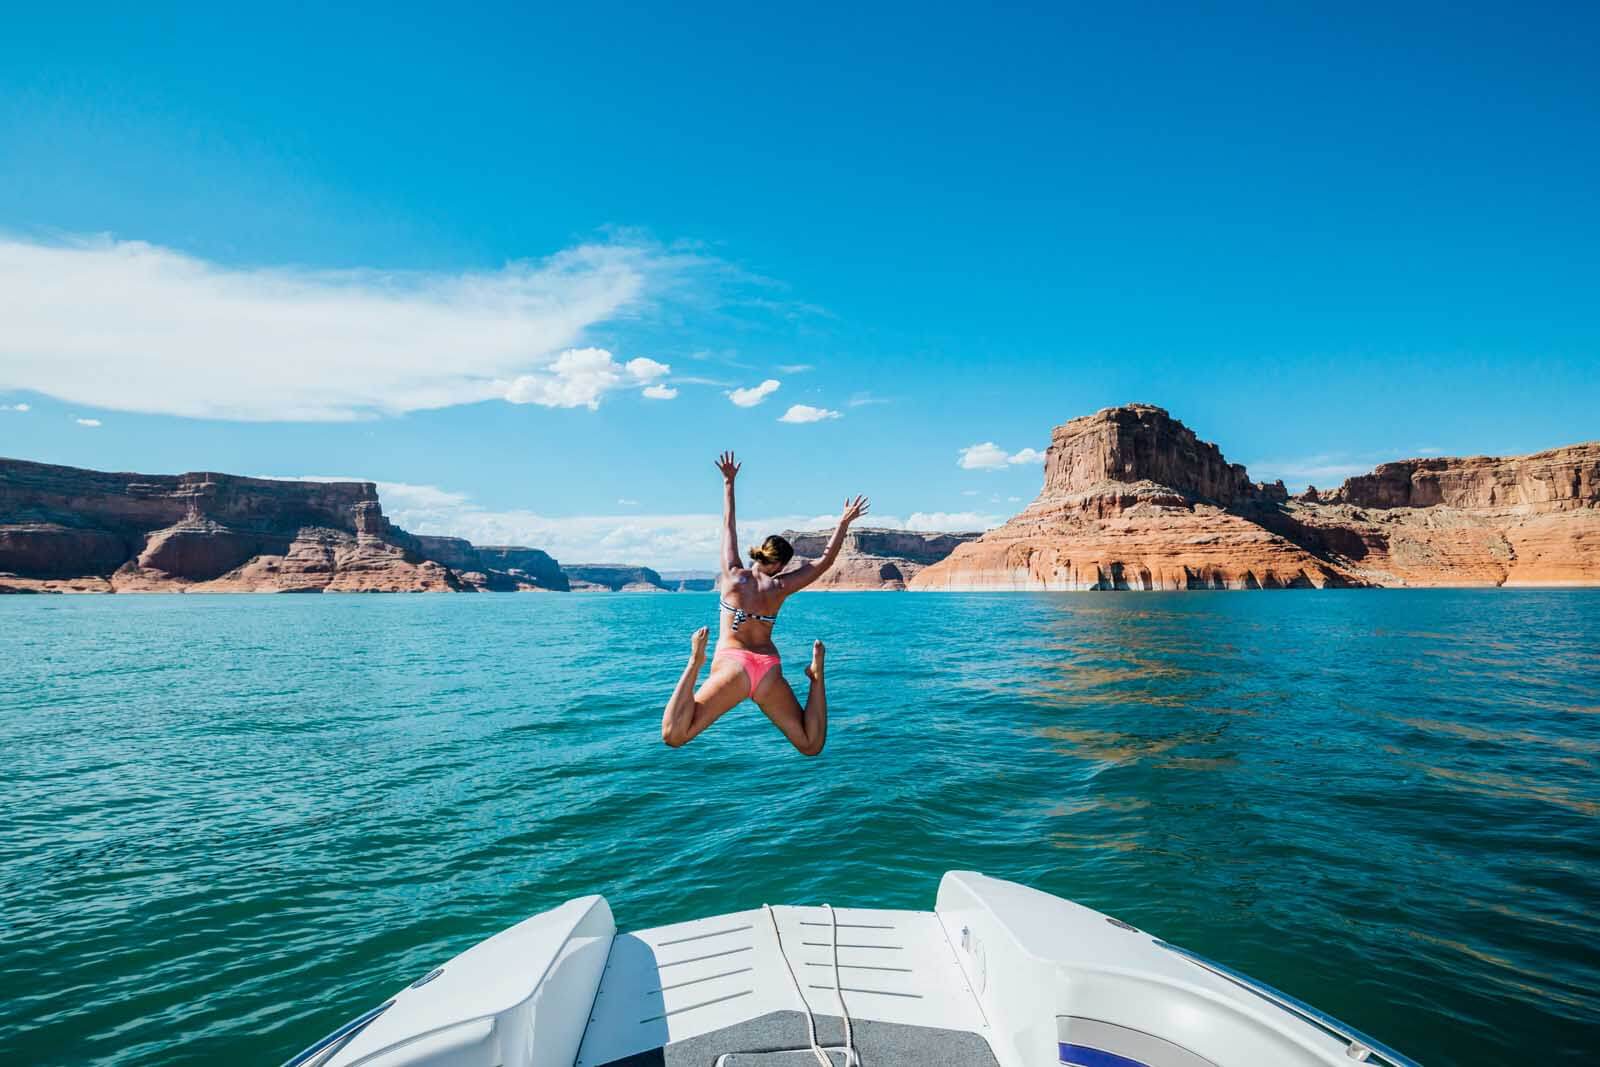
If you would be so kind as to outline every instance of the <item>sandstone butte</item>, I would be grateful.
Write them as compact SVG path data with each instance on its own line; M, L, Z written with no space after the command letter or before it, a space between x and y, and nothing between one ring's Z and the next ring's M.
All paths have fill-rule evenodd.
M912 577L913 590L1154 590L1382 586L1552 586L1600 584L1600 441L1515 457L1428 458L1386 463L1328 493L1313 489L1291 499L1282 485L1251 482L1246 471L1158 407L1137 404L1102 410L1055 427L1045 461L1043 491L1022 513Z
M458 538L412 536L384 518L374 484L276 481L210 473L169 476L100 472L14 460L0 460L0 592L241 592L565 590L568 584L556 561L542 551L516 546L480 547Z

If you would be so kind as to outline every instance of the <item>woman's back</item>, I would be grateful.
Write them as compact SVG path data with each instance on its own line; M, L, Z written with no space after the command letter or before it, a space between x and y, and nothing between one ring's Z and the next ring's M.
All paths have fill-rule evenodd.
M718 647L726 645L762 652L774 651L772 633L779 607L787 595L779 581L745 568L725 572L720 581L721 614Z

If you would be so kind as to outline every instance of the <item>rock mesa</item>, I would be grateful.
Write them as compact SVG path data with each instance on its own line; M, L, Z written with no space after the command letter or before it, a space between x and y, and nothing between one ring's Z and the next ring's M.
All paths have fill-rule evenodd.
M1290 497L1281 483L1252 482L1243 466L1227 462L1220 451L1157 406L1131 405L1101 410L1055 428L1045 462L1043 491L1022 513L912 578L911 589L1061 590L1289 588L1355 586L1600 584L1600 442L1513 458L1424 459L1385 464L1331 492Z
M664 582L659 573L648 567L620 564L576 564L563 566L562 570L570 583L571 589L578 592L672 592Z
M534 549L480 549L461 539L414 536L393 525L383 514L374 484L278 481L207 472L165 475L102 472L16 460L0 460L0 592L211 592L470 591L479 589L566 588L558 563Z

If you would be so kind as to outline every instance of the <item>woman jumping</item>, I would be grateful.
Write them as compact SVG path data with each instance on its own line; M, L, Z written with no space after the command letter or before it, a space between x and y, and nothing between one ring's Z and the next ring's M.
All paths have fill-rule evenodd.
M868 511L868 501L862 496L847 500L839 523L821 558L783 574L794 553L791 544L779 535L768 536L760 547L748 550L753 565L746 569L740 561L735 516L734 481L740 466L729 451L715 461L723 477L725 529L718 590L722 597L718 644L707 681L697 691L692 688L705 661L709 630L703 626L691 636L691 657L665 709L662 724L663 742L675 748L687 743L745 698L752 698L798 751L810 757L821 753L827 736L827 709L824 682L824 645L814 641L812 659L805 672L811 683L804 709L782 673L779 654L770 640L778 609L787 597L817 580L836 560L849 525Z

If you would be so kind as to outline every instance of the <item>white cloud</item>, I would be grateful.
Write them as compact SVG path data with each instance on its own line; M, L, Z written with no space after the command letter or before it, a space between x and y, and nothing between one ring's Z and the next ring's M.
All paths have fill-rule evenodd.
M639 501L627 498L618 498L617 503L620 506L638 506Z
M976 497L980 493L975 489L962 490L962 496Z
M840 411L801 404L791 406L778 421L788 423L811 423L843 417Z
M959 466L964 469L977 470L990 470L1003 469L1006 465L1007 453L993 442L984 442L961 449L959 456Z
M780 388L780 381L775 379L766 379L757 386L733 389L727 394L734 404L741 407L750 407L760 404L766 397Z
M1005 517L971 512L915 512L903 521L895 524L895 528L900 528L928 532L967 532L988 530L1000 525L1005 521ZM890 525L886 521L879 525Z
M623 369L606 349L591 348L565 350L544 370L537 373L518 376L507 387L503 398L512 403L564 408L588 407L591 411L598 409L601 397L623 383Z
M476 509L477 505L470 503L470 497L466 494L442 489L432 485L408 483L385 482L379 483L382 501L387 508L390 499L400 499L406 506L425 512L442 512L454 509L469 508ZM367 479L346 477L300 476L294 480L341 482L362 481Z
M639 383L650 383L670 373L671 366L648 358L640 357L629 360L625 366L628 373Z
M1420 456L1433 456L1442 455L1444 450L1435 446L1419 446L1416 451Z
M81 426L93 428L97 428L102 426L101 420L95 418L77 417L74 421Z
M606 349L591 347L564 351L544 370L516 378L507 389L505 398L512 403L529 403L562 408L586 407L596 411L604 394L625 385L644 385L643 394L652 399L670 399L676 395L676 390L659 384L649 384L671 372L671 366L642 356L620 365Z
M800 364L786 364L778 365L779 372L788 375L806 373L814 370L814 366L810 364L798 363Z
M1032 448L1025 448L1015 453L1009 454L994 442L984 442L962 448L959 453L958 465L963 469L976 470L999 470L1011 465L1041 463L1044 458L1044 453Z
M31 406L28 403L23 402L15 404L7 405L0 404L0 411L11 411L21 413L25 413L31 410Z
M590 406L594 383L563 382L551 359L574 348L586 330L648 304L673 278L702 262L640 244L585 244L537 261L514 262L498 270L453 273L226 266L139 241L98 238L51 244L0 237L0 389L25 389L105 409L242 420L342 420L436 408L517 394L537 402ZM642 374L627 368L637 381L655 380L657 363L645 359ZM519 376L536 376L518 390Z

